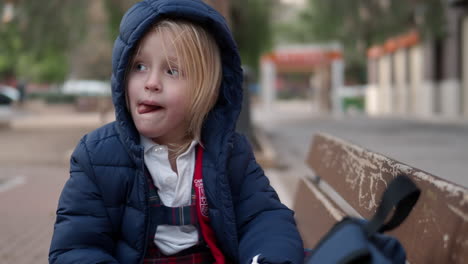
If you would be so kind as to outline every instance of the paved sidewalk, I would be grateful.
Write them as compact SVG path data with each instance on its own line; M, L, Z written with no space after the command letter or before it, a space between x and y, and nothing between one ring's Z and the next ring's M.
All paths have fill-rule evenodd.
M55 217L55 212L60 191L67 176L68 169L64 167L44 167L36 166L33 172L30 168L10 167L2 167L0 169L0 175L12 177L22 177L25 179L23 183L8 190L0 192L0 212L1 217L0 226L0 263L6 264L10 264L48 263L47 258Z
M67 107L59 108L46 112L25 114L13 120L9 129L0 129L0 144L2 150L0 156L0 264L43 264L48 263L48 253L55 220L55 213L60 192L69 176L69 159L71 152L84 134L101 125L98 113L76 113Z
M390 117L382 118L371 118L363 115L337 116L319 115L310 103L301 101L290 101L276 104L270 109L265 109L258 106L253 109L253 121L256 127L267 140L270 149L274 150L274 155L279 163L279 169L266 169L267 175L285 203L290 206L292 205L298 177L313 173L304 164L314 134L318 132L324 132L346 140L387 156L445 179L464 186L468 186L468 175L467 171L468 157L468 120L458 119L429 119L423 120L419 119Z

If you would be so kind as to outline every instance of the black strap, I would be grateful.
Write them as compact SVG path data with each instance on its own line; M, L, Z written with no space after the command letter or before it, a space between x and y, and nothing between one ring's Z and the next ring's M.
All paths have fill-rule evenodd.
M377 232L384 232L393 229L401 224L409 214L416 203L420 195L420 190L411 180L407 175L400 175L391 181L384 193L380 204L374 216L367 224L366 229L369 236ZM389 221L385 223L385 221L391 211L396 206L393 215Z

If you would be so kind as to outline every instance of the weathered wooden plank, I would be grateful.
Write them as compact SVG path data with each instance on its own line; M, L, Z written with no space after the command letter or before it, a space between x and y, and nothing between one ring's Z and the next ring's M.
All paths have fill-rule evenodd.
M306 248L314 248L317 243L328 231L332 226L344 216L344 214L333 202L328 199L326 195L319 190L316 186L307 179L301 179L295 197L294 206L295 216L298 228L300 232Z
M341 140L324 134L318 134L314 138L307 162L314 172L327 182L353 207L362 215L367 218L373 215L382 194L387 185L393 178L402 173L408 175L422 190L420 199L407 220L401 226L391 233L399 238L406 249L408 254L408 260L412 263L466 263L468 259L468 192L466 188L449 182L423 171Z

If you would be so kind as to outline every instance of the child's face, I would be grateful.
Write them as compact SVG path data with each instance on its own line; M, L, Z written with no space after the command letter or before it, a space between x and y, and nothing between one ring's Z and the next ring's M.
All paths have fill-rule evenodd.
M187 128L186 118L189 100L189 87L188 82L183 73L183 69L177 63L176 51L174 47L171 43L173 36L169 33L162 35L154 31L150 31L142 41L139 51L135 58L129 73L128 78L127 88L130 111L136 127L140 134L152 139L159 144L182 144Z

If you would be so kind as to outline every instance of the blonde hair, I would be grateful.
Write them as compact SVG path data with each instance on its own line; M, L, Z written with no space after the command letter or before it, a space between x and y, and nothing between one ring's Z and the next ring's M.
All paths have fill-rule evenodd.
M190 145L192 140L195 140L201 144L201 132L204 120L217 101L222 74L220 51L216 42L212 35L199 25L183 20L163 19L155 24L151 30L155 30L158 34L162 34L162 36L171 38L169 43L175 47L177 58L177 64L182 68L182 78L187 78L190 88L190 104L188 108L187 119L187 128L186 141L180 146L173 146L177 156L183 153ZM168 58L169 66L171 63Z

